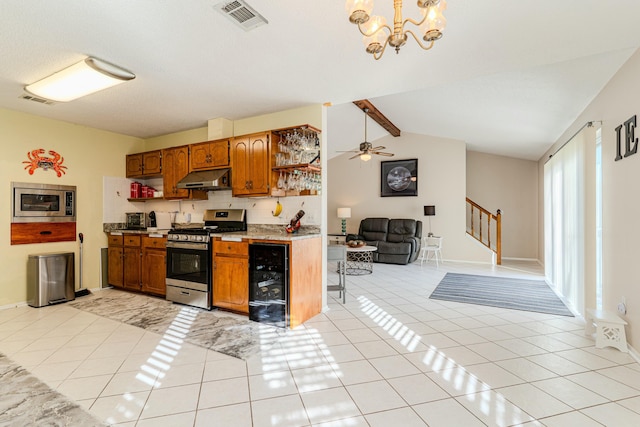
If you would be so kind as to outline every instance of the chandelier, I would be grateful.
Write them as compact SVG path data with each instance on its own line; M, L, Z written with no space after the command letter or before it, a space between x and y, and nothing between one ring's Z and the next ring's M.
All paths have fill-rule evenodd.
M394 47L397 53L406 42L410 33L421 48L425 50L431 49L436 41L442 37L446 21L443 13L446 8L446 0L416 0L423 18L418 21L410 18L403 20L402 13L402 0L393 0L394 10L393 29L387 24L385 18L381 16L370 16L373 8L373 0L347 0L346 7L350 22L357 25L363 36L363 41L367 52L373 55L374 59L380 60L388 44ZM404 29L407 22L415 25L420 31L418 36L410 29ZM421 42L420 37L425 43Z

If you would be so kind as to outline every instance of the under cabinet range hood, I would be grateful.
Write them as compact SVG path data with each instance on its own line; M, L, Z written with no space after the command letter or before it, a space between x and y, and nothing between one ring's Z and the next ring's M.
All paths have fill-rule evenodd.
M195 171L190 173L177 183L177 188L181 189L212 190L230 190L230 169L219 169L217 170Z

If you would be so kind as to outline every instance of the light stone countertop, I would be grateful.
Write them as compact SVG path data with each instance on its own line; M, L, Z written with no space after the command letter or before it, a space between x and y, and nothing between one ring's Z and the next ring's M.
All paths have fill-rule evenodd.
M289 241L320 237L320 228L316 226L303 226L295 233L287 233L284 226L280 225L258 224L249 224L247 231L240 232L218 233L213 233L211 237L220 238L226 240L236 239L247 240L251 239L260 240L274 240ZM166 236L169 230L159 230L155 231L145 230L132 230L124 229L124 224L118 223L105 223L102 230L106 233L138 234L145 235L161 235ZM200 228L204 224L189 224L186 228Z

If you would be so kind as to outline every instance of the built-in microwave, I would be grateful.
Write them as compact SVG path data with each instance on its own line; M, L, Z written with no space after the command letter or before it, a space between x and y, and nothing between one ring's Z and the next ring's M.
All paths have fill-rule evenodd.
M12 192L12 222L76 222L76 187L74 186L12 182L11 186Z

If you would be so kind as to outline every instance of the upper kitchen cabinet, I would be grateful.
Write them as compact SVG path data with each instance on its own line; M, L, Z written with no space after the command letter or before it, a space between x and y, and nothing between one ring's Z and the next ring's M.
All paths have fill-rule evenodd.
M271 132L265 132L232 138L231 145L232 187L233 196L265 196L270 194L270 188L269 181L271 172L270 159L270 149L269 145L271 136Z
M162 172L162 158L161 149L147 152L128 155L126 157L126 176L129 178L144 178L160 176Z
M164 166L163 183L164 198L189 198L189 189L178 189L177 184L182 178L188 174L189 170L189 146L181 146L162 150L162 154Z
M228 138L223 140L211 141L190 145L190 170L206 170L224 167L228 167L230 162L229 148L230 142Z

